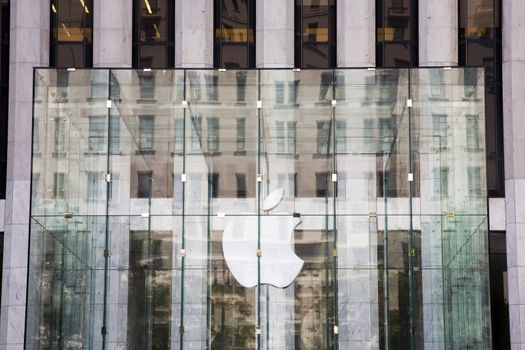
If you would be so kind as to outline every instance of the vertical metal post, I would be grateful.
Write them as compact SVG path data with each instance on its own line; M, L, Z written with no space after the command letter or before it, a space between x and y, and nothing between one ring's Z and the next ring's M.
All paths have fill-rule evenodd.
M106 180L106 197L105 220L105 230L104 249L103 253L104 259L104 275L103 298L103 309L101 333L102 337L102 350L106 350L107 332L107 321L108 295L109 251L109 204L110 200L109 196L111 189L111 182ZM107 138L106 174L111 174L110 152L111 132L111 109L112 105L107 105L107 125L108 129ZM107 101L111 101L111 70L108 71Z
M390 298L389 283L389 269L388 238L388 216L387 185L387 163L389 158L389 154L384 155L383 170L383 177L382 181L383 189L384 218L383 250L384 272L384 321L385 343L385 350L390 350L390 317L389 302Z
M180 309L179 342L179 349L183 350L184 346L184 286L185 258L185 254L181 254L181 268L180 291ZM182 222L181 245L181 251L185 251L185 207L186 197L185 199L186 182L182 182ZM183 156L182 173L186 175L186 121L187 113L186 111L189 106L187 104L183 110ZM187 101L186 90L186 82L187 72L188 71L184 70L183 91L184 100Z
M416 350L416 299L414 275L414 265L415 251L413 239L413 186L412 141L412 105L408 105L408 173L410 178L408 180L409 208L409 250L408 254L409 270L409 278L410 312L410 346L411 350ZM411 99L411 70L408 68L408 99Z
M257 205L257 276L256 305L256 341L257 349L261 349L261 309L260 301L261 293L261 254L259 254L261 250L261 214L260 210L261 194L261 188L262 182L257 180L256 207ZM258 142L257 147L257 176L259 176L261 169L261 164L260 160L261 154L261 108L257 108L257 132L258 136L257 138ZM258 70L258 90L257 101L260 101L260 70Z
M338 178L336 178L337 182L332 179L333 215L333 240L332 259L333 267L332 265L333 275L333 299L334 317L332 331L334 338L334 344L333 349L338 350L338 273L337 269L338 257L337 245L338 241L337 220L337 190ZM332 153L333 157L332 174L337 174L337 159L336 118L336 106L332 104L332 115L331 119L332 129L332 147L333 151ZM336 86L337 82L335 68L332 71L332 99L336 101Z

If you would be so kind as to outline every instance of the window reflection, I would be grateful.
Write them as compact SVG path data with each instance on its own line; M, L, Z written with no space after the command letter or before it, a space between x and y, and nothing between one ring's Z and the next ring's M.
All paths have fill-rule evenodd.
M295 66L301 68L330 68L336 66L336 0L296 0L295 5Z
M501 22L501 0L459 0L459 64L465 66L485 66L485 108L487 171L487 183L490 196L504 196L503 132L502 85L502 57ZM471 71L465 70L465 97L476 98L475 93L476 89L472 82L476 80Z
M214 66L217 68L251 68L255 67L255 0L215 0L214 5L214 25L215 29L214 46Z
M55 67L73 67L80 68L92 66L93 26L93 0L51 0L50 22L51 30L50 53L50 66Z
M412 67L418 65L418 11L417 0L376 0L376 66L381 67Z
M133 0L133 58L132 66L138 68L170 68L174 67L174 36L175 32L174 23L174 0Z

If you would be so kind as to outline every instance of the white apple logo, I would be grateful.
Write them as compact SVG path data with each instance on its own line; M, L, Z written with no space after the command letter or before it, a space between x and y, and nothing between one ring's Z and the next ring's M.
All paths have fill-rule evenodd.
M261 275L261 284L269 284L279 288L285 288L293 282L303 267L304 262L294 253L293 238L294 229L302 221L288 213L275 213L271 216L261 216L261 232L260 237L261 257L260 261ZM222 240L222 247L225 260L235 279L243 286L249 288L256 286L258 281L257 266L257 241L258 237L257 226L257 215L252 213L247 215L232 218L225 227ZM262 206L263 210L268 211L276 207L281 201L285 191L281 188L269 194Z

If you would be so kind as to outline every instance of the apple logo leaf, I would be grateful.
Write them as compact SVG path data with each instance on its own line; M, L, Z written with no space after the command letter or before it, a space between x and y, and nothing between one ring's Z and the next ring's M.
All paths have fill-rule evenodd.
M271 192L264 201L262 206L263 210L268 211L276 207L281 201L284 195L284 190L282 187Z

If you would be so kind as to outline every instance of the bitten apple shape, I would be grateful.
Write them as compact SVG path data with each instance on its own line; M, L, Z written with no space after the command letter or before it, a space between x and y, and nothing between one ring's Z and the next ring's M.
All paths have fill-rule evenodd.
M260 237L261 257L260 262L261 284L268 284L280 288L285 288L293 282L303 267L304 262L294 252L293 234L296 226L300 224L301 220L288 213L273 213L273 216L261 216L260 227ZM253 213L232 218L227 224L224 231L222 241L223 254L226 262L235 279L243 286L249 288L256 286L258 281L257 266L257 246L258 234L257 229L258 225L257 215ZM269 194L263 204L263 210L269 211L277 206L282 200L284 193L284 189L278 189Z

